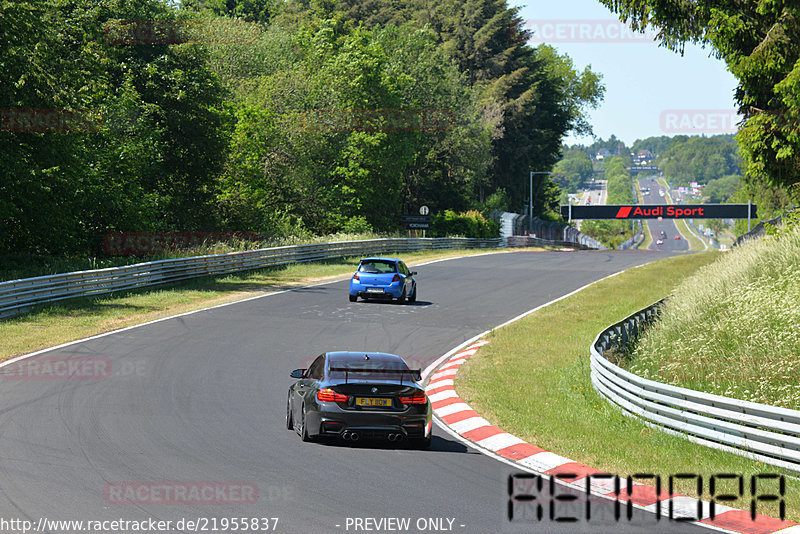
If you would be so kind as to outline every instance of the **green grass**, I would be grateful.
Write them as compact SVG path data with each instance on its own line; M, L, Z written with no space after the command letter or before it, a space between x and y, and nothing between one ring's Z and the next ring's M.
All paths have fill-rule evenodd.
M631 371L646 377L711 393L800 410L800 226L780 237L752 241L727 253L714 265L703 269L680 285L666 307L658 324L646 332L633 355Z
M678 230L682 237L688 241L690 251L702 251L710 249L712 247L706 247L704 243L689 227L686 221L681 219L679 219L674 221Z
M643 228L644 238L641 244L637 248L641 250L648 250L653 241L652 235L648 224L646 220L642 220L642 224Z
M305 263L219 277L206 277L168 286L112 294L91 299L76 299L43 305L24 315L0 320L0 360L93 335L189 311L234 301L280 289L343 277L353 272L358 262L358 257L321 262ZM484 253L493 250L481 249L455 249L449 250L406 253L398 254L410 265L443 258Z
M683 280L720 257L720 253L711 252L667 258L607 279L489 335L490 342L463 366L455 381L456 390L465 401L495 425L533 444L571 459L614 474L655 473L666 481L670 475L689 472L702 475L707 483L711 474L736 473L746 476L758 473L776 473L778 469L732 454L704 447L646 426L638 420L627 417L595 392L590 382L589 346L597 334L607 326L667 295ZM800 520L800 484L797 479L787 479L786 506L791 519ZM777 506L759 503L759 513L775 516L779 514ZM693 496L693 485L682 483L675 487L678 492ZM740 500L730 505L748 510L750 501Z

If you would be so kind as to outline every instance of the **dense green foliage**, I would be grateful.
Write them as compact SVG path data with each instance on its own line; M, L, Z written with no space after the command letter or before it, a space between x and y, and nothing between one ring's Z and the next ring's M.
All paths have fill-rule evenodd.
M720 136L704 137L693 136L681 140L674 140L667 149L661 152L656 162L668 180L681 184L692 182L705 184L729 175L737 175L741 174L739 151L736 141L732 135L718 135Z
M451 210L447 210L432 217L431 226L431 237L438 237L455 236L481 238L492 238L499 236L499 225L496 221L486 218L478 210L470 210L466 212L458 213Z
M605 161L605 177L607 181L607 204L630 204L636 201L633 191L633 178L627 168L631 163L630 158L615 156ZM586 234L599 240L608 248L615 248L632 236L633 232L629 221L607 220L586 220L581 223L581 231Z
M686 41L710 45L739 82L736 94L739 112L746 118L737 136L742 154L747 183L757 189L762 185L786 190L787 196L800 199L800 78L800 7L796 0L763 0L748 2L729 0L699 0L691 2L674 0L600 0L639 30L651 25L657 28L662 43L672 49L682 51Z
M103 33L111 20L159 20L169 23L176 20L176 14L160 2L128 2L120 0L83 1L55 0L51 2L1 2L0 11L0 110L71 110L86 116L87 128L44 133L25 131L24 125L9 119L0 133L0 218L4 231L0 233L0 251L63 253L87 249L99 233L110 230L193 229L208 226L213 210L211 185L224 162L228 119L220 83L207 66L207 53L195 45L118 46Z
M631 152L622 140L617 138L613 133L607 141L599 137L589 146L579 145L575 146L586 152L591 158L595 158L601 149L606 149L613 155L619 155L626 156Z
M592 160L586 152L577 147L573 147L565 151L564 157L556 164L553 170L552 178L562 190L569 192L575 192L585 184L593 175L593 167Z
M674 143L686 141L688 136L683 135L665 136L655 136L642 139L637 139L633 144L631 150L632 154L637 154L641 150L649 150L652 154L657 156L671 147Z
M589 70L577 71L569 58L544 45L532 48L522 20L503 0L440 3L421 0L402 5L390 1L313 3L293 0L193 0L180 3L163 0L0 0L0 109L5 114L0 139L0 252L30 254L80 254L97 250L101 234L110 231L250 230L266 237L297 234L400 229L400 216L427 204L433 213L498 208L520 210L528 201L527 172L550 169L559 159L561 138L569 131L588 132L584 109L596 105L604 92L598 76ZM83 127L44 131L21 127L13 113L47 110L81 115ZM539 177L534 202L537 214L553 216L559 191L547 177Z
M727 175L720 178L709 180L703 192L704 197L702 201L710 203L725 203L731 199L741 185L741 175Z

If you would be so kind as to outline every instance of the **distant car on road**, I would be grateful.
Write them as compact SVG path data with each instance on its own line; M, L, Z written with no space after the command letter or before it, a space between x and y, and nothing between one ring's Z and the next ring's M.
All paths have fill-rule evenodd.
M364 300L375 299L391 300L396 299L398 303L415 302L417 298L417 288L415 279L416 271L410 271L404 262L396 258L374 257L362 259L350 282L349 293L349 302L355 302L359 296Z
M661 232L660 230L660 236L663 240L664 239L668 236L666 236L666 233L663 229Z
M680 235L676 235L674 239L676 240L680 240L681 239Z
M383 439L393 442L407 441L414 445L425 448L431 444L432 409L428 398L419 382L421 370L411 370L403 358L393 354L370 352L340 352L321 353L307 369L295 369L289 375L297 381L289 387L286 410L286 428L298 433L303 441L313 441L319 438L340 438L350 442L365 439Z
M663 245L663 241L662 239L658 239L656 242L656 245L660 246Z

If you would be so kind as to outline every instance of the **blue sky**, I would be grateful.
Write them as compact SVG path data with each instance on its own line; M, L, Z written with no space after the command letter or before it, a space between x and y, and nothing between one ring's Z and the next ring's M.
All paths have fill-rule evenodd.
M509 5L521 7L520 16L527 21L529 28L539 28L539 38L571 57L578 69L590 66L593 71L603 75L603 82L606 88L605 98L598 108L590 111L589 116L595 135L606 139L613 133L629 146L638 138L661 135L729 133L736 125L735 106L733 98L736 80L726 69L724 62L708 56L711 50L688 44L683 57L645 38L620 35L619 28L612 24L618 18L596 0L510 0ZM568 136L566 143L591 143L593 139Z

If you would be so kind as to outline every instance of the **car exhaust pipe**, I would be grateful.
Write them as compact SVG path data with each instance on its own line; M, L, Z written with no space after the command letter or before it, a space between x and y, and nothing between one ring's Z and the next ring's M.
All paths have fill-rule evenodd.
M351 432L353 433L350 433L350 440L353 441L358 441L360 436L359 435L359 434L355 432Z
M350 440L351 435L350 432L345 431L342 435L342 439L346 440Z
M389 433L387 437L389 441L396 442L402 441L404 439L404 435L401 433Z

